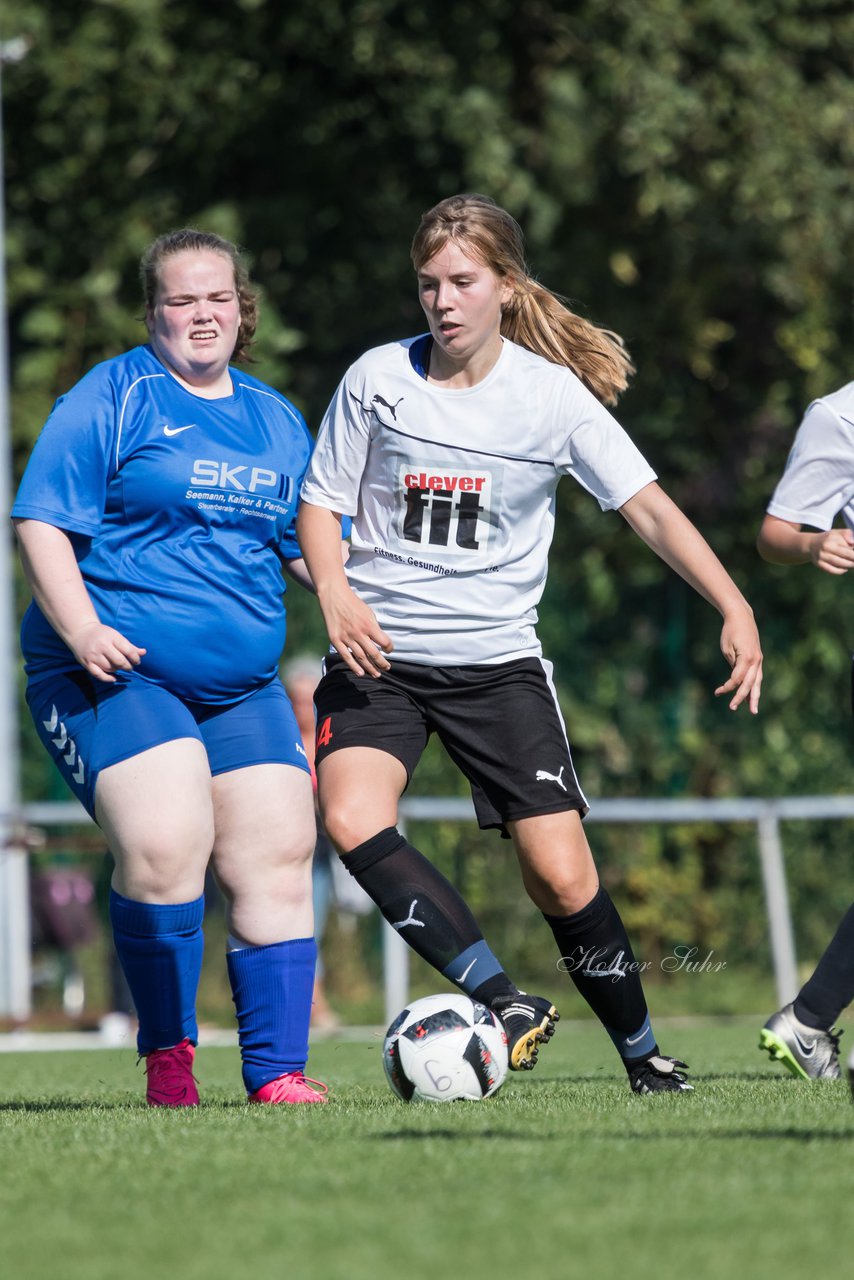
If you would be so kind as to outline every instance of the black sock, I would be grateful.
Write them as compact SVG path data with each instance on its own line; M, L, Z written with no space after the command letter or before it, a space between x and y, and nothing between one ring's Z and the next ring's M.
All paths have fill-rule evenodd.
M794 1001L794 1015L806 1025L819 1030L829 1030L840 1014L854 998L854 904L844 916L813 974Z
M420 956L462 990L485 1004L496 996L517 991L486 943L474 917L458 891L421 853L408 843L394 826L383 830L342 857L345 866L376 904L385 918Z
M658 1050L651 1028L640 977L640 967L635 960L623 922L605 889L601 885L596 895L583 909L569 916L553 916L543 913L553 933L561 955L560 967L569 974L580 993L603 1024L627 1066L634 1060L646 1058Z

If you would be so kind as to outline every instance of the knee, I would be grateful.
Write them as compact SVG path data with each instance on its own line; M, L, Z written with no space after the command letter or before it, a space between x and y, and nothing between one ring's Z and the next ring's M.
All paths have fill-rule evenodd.
M136 901L153 902L180 902L194 900L204 892L204 875L209 853L188 857L185 849L154 844L114 853L116 866L113 876L113 885L122 895Z
M255 936L250 921L257 923L258 919L280 919L289 912L310 906L312 899L311 855L310 855L285 859L273 858L251 868L230 866L217 866L215 870L217 884L225 900L227 916L234 925L234 931L248 941Z
M339 854L347 853L368 839L381 828L389 824L376 820L371 816L369 808L356 800L340 799L335 798L321 804L321 818L327 835Z
M549 915L564 916L571 915L583 909L594 898L600 884L594 867L574 868L569 866L545 879L527 870L523 877L528 895L539 910Z
M257 846L251 850L244 846L234 849L220 846L214 850L213 865L217 881L228 902L239 902L252 899L289 900L301 899L311 892L313 857L316 839L316 830L313 824L310 831L288 831L286 839L274 840L263 846Z
M270 843L259 850L259 864L282 870L290 868L301 871L311 864L318 837L315 812L313 807L292 812L286 825L270 833ZM234 858L239 861L245 860L246 849L244 844L233 851Z
M102 827L116 864L114 883L119 892L132 899L143 901L188 901L201 894L214 837L213 814L206 809L189 805L182 813L171 810L148 814L146 822L137 813L132 820L114 821L114 808L99 812Z
M276 861L280 869L291 869L297 873L310 872L317 840L317 830L313 821L309 830L294 834L282 848Z

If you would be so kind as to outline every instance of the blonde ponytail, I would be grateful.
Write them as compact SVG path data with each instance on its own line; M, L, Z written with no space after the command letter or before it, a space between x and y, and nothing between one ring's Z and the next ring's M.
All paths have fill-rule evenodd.
M450 240L456 242L485 264L501 279L514 281L514 292L502 315L501 334L547 360L568 367L605 405L614 405L635 370L621 337L579 317L555 294L531 278L526 267L522 231L510 214L485 195L463 193L446 199L424 214L412 243L411 258L417 272Z
M557 295L526 275L515 284L513 297L504 307L501 326L502 335L549 361L567 366L603 404L612 406L626 388L634 367L621 337L612 331L601 328L572 312Z

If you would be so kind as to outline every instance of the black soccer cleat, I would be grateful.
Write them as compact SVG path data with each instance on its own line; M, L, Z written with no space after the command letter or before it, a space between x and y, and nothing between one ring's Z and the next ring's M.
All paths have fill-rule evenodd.
M679 1060L655 1054L634 1064L627 1064L630 1085L633 1092L644 1095L660 1092L684 1092L693 1091L693 1086L688 1083L684 1072L688 1069L686 1064Z
M559 1015L555 1007L547 998L532 996L523 991L496 997L489 1006L500 1019L507 1035L509 1064L511 1070L531 1070L536 1064L539 1048L552 1037Z

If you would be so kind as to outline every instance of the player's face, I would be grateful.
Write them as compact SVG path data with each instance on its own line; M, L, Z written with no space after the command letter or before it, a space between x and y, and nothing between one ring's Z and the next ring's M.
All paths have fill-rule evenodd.
M470 256L455 242L449 241L434 257L422 266L418 273L419 298L436 346L452 365L462 367L478 357L496 359L500 351L501 310L512 294L512 284L501 280L490 267Z
M210 387L227 378L227 366L235 347L240 321L239 302L231 260L222 254L207 250L189 250L165 258L161 264L158 283L153 305L148 308L146 319L152 345L162 360L184 381L193 387Z

